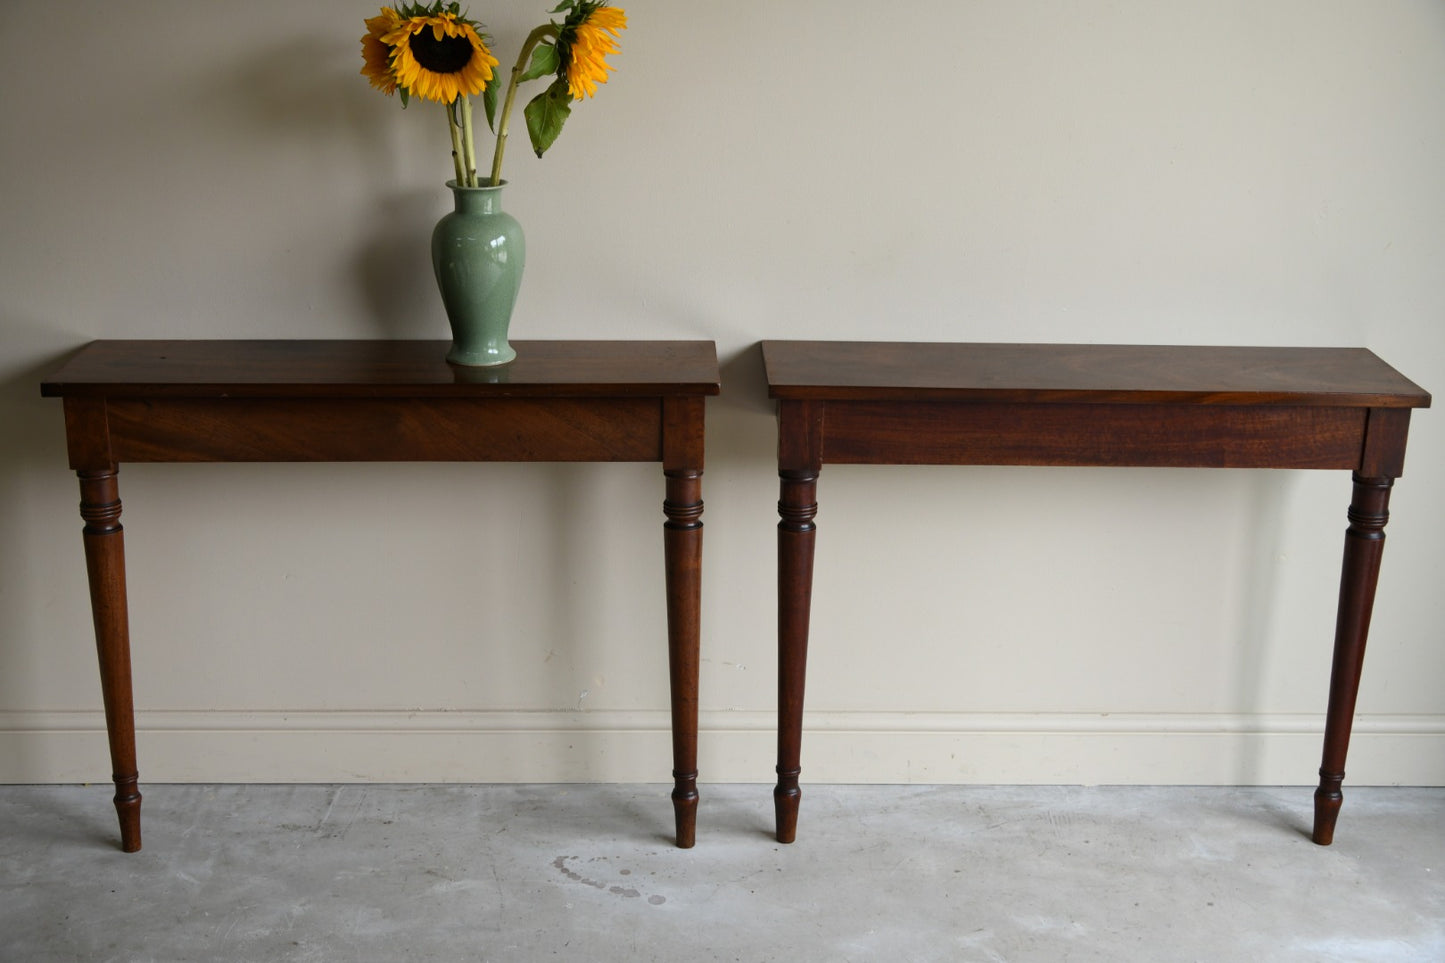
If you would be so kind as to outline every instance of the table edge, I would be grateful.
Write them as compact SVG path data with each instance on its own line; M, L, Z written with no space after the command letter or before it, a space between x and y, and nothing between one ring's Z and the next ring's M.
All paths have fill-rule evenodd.
M66 376L69 368L89 350L104 346L137 345L159 348L169 345L284 344L339 344L376 346L388 344L437 345L439 358L449 342L431 339L95 339L72 350L40 383L41 397L70 398L375 398L600 397L678 397L715 396L721 393L721 376L715 341L704 339L570 339L513 341L523 350L533 344L606 345L613 346L644 345L653 350L670 346L707 347L706 355L693 366L704 374L681 380L646 380L530 382L512 383L502 380L511 370L510 366L472 368L448 365L457 381L374 382L278 381L264 382L208 380L166 382Z
M1430 408L1431 395L1369 349L1358 346L1300 346L1080 344L1040 342L916 342L765 340L760 342L769 399L778 400L837 402L894 401L1026 404L1096 404L1417 408ZM1359 391L1238 389L1100 388L935 386L824 384L775 381L767 362L769 346L874 346L901 347L1018 347L1033 346L1083 350L1133 348L1286 351L1364 351L1414 390L1385 392Z

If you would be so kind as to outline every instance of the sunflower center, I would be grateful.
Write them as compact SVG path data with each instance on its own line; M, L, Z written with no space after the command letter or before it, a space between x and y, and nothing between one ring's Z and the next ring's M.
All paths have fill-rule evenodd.
M459 73L472 59L473 47L469 40L462 36L445 36L438 41L430 29L424 29L410 39L410 49L417 62L424 68L438 74Z

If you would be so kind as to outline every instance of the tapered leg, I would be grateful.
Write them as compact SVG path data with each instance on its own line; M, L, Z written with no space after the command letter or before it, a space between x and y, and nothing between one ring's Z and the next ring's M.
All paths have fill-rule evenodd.
M141 849L140 811L142 796L138 790L123 535L116 469L79 472L81 495L80 511L85 523L83 534L91 601L111 759L116 793L114 800L119 819L123 852L135 852Z
M814 557L817 471L795 471L781 470L778 536L778 742L777 785L774 791L777 841L794 842L801 795L799 784L805 677Z
M672 795L675 812L677 846L691 849L695 843L696 814L699 797L697 789L697 754L702 535L701 470L665 470L666 487L664 531L672 727L675 786Z
M1332 670L1319 786L1314 795L1315 815L1312 839L1319 845L1330 845L1343 797L1341 789L1367 638L1385 538L1384 529L1388 520L1388 503L1393 479L1388 477L1365 477L1355 474L1345 542Z

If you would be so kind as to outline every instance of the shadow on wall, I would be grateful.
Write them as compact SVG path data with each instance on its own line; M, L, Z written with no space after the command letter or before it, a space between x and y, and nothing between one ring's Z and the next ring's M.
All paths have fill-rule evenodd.
M1264 708L1265 677L1270 658L1270 636L1280 585L1279 560L1282 556L1283 526L1298 479L1297 471L1253 471L1249 486L1247 535L1239 561L1239 571L1245 573L1235 623L1236 650L1233 654L1234 711L1248 718L1257 718ZM1259 785L1264 773L1262 753L1267 733L1244 731L1237 738L1236 783L1243 785ZM1301 780L1308 778L1310 771L1307 765L1301 768Z
M760 342L755 342L737 351L721 353L720 362L722 388L720 400L726 407L739 409L746 412L773 415L775 411L775 402L768 398L766 377Z
M359 292L365 316L351 320L367 327L371 336L382 338L444 337L447 330L435 290L429 251L431 230L446 207L445 191L415 184L415 140L422 137L428 147L442 153L447 139L440 106L414 100L404 114L394 95L389 103L359 75L360 59L353 45L311 36L257 51L230 68L208 72L212 85L192 87L196 97L188 115L203 118L198 136L246 142L238 157L260 144L271 144L284 156L311 158L307 163L287 169L287 183L275 184L276 191L303 189L317 214L326 218L327 193L335 204L353 205L357 183L364 183L367 210L334 210L329 220L359 227L353 236L329 237L327 242L351 257L340 256L341 286ZM290 244L304 244L317 225L278 224L278 251L284 253Z
M33 489L25 483L39 472L56 476L56 481L73 482L65 452L63 408L59 400L42 398L39 384L89 339L79 339L74 345L65 345L50 331L35 325L28 334L19 332L18 326L6 324L6 339L17 352L10 357L8 366L0 373L0 544L14 551L20 543L8 536L14 531L12 523L32 508L26 504L26 493ZM78 510L74 517L78 542L80 521ZM28 352L22 347L28 343L36 346ZM73 490L78 505L79 490Z
M88 611L81 606L58 617L52 600L61 595L84 599L84 568L80 550L82 522L78 513L79 492L65 454L63 411L58 400L41 398L39 383L62 363L76 346L62 346L63 338L39 326L7 323L3 326L10 353L0 377L0 683L0 704L9 709L11 700L30 688L40 647L86 651L90 645ZM64 535L75 554L66 556L64 580L46 562L44 547ZM39 763L24 758L10 760L18 771L40 771ZM11 740L13 751L24 753L28 745L25 740Z
M393 192L376 200L377 221L374 235L357 241L351 265L355 285L362 294L366 310L365 322L375 336L385 338L447 338L448 329L440 304L430 259L430 238L436 220L434 192L420 189Z
M719 509L723 514L704 515L704 521L726 518L725 501L738 493L737 485L754 481L769 493L764 501L748 505L749 518L759 507L774 524L773 501L777 478L776 469L777 433L774 401L768 398L761 353L757 342L740 349L719 351L721 394L707 401L706 430L707 466L704 479L704 500L710 510Z

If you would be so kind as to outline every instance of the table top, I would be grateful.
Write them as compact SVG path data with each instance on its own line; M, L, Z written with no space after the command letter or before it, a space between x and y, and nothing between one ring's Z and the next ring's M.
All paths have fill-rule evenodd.
M588 397L714 395L720 391L720 375L713 341L513 341L517 360L498 367L465 367L446 363L448 341L328 340L101 340L85 345L42 384L42 395L54 397L205 397Z
M1428 408L1431 395L1364 348L1252 347L798 341L764 341L762 347L771 398L806 400L937 400L1017 403L1072 403L1314 406Z

